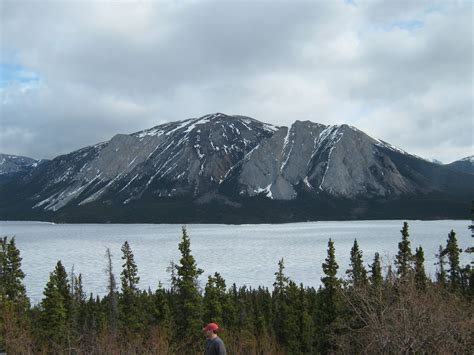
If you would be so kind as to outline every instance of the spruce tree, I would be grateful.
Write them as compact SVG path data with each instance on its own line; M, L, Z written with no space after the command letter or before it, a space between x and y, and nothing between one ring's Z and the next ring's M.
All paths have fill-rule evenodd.
M9 353L22 352L11 345L13 338L25 332L29 325L28 313L29 307L29 301L23 281L25 275L21 269L21 261L20 252L16 247L14 236L8 241L8 237L0 238L0 352L5 351ZM8 344L6 337L7 331L9 334Z
M119 302L119 317L121 322L122 332L128 337L132 337L143 330L143 326L141 310L139 306L139 295L138 284L139 280L138 273L138 269L134 259L134 255L128 242L125 241L121 248L123 261L121 274L122 292Z
M452 229L448 236L447 244L444 253L448 258L449 268L450 266L449 273L449 279L451 288L455 290L461 288L461 280L460 257L460 253L462 250L458 247L457 240L455 232Z
M171 330L171 312L167 290L164 289L161 283L159 283L158 287L153 296L153 300L154 304L153 307L153 312L154 324L158 326L167 333Z
M64 351L69 331L69 321L68 308L70 304L70 299L67 275L61 262L59 260L54 270L50 275L49 280L46 285L44 292L44 297L40 304L40 315L38 331L42 343L46 345L51 351L56 352Z
M214 322L220 325L223 323L223 304L225 301L225 295L226 291L225 282L219 273L215 272L214 276L208 276L208 281L205 287L204 302L204 319L206 323L210 322Z
M413 257L410 245L408 227L408 223L404 221L403 227L401 231L402 237L402 241L398 245L398 254L396 255L396 259L395 263L397 267L397 275L401 277L402 279L406 277L412 270Z
M83 288L82 279L82 275L80 274L76 276L73 268L70 275L70 279L71 283L70 287L71 301L71 306L69 323L71 328L74 332L75 337L79 338L84 329L83 328L85 321L85 308L86 296Z
M68 277L66 270L60 261L58 261L55 268L54 273L55 273L56 283L58 290L62 297L64 301L68 323L69 323L71 319L72 305L72 294L70 285Z
M415 274L414 276L416 285L418 289L423 290L427 289L426 288L427 278L425 271L424 264L424 253L422 248L421 246L418 248L416 248L415 259L414 257L415 263L415 271L414 269Z
M363 264L362 250L360 250L356 239L355 238L353 246L350 253L350 268L345 272L349 277L350 284L354 287L364 287L367 283L367 272Z
M311 316L309 310L309 304L307 294L307 292L302 284L300 284L299 293L299 299L297 304L298 326L298 335L299 349L298 349L301 354L309 354L313 353L312 347L312 343L313 325Z
M195 260L191 253L190 240L185 228L183 225L182 230L182 239L178 246L181 254L181 258L178 264L175 266L176 270L175 283L174 288L177 294L176 305L176 311L177 313L175 317L176 327L175 335L178 343L183 345L183 349L191 350L197 347L202 336L202 317L203 313L202 306L202 298L198 286L198 277L204 272L197 267Z
M295 325L290 328L288 322L293 322L290 314L288 297L290 283L294 286L294 282L290 281L288 277L285 276L284 271L284 262L283 258L278 262L278 270L275 274L275 279L273 293L273 327L277 341L283 345L288 346L290 334L293 330Z
M319 334L319 351L324 353L328 352L332 352L336 350L335 337L341 326L340 319L342 308L342 302L340 294L341 290L341 281L337 277L337 271L339 267L336 261L334 243L330 238L328 244L327 256L322 266L325 276L321 278L324 286L320 293L318 309L319 317L319 325L320 329Z
M286 304L286 315L283 324L285 337L283 343L286 347L289 353L299 353L302 345L301 340L300 316L304 313L303 305L301 304L300 291L298 287L294 281L290 280L288 286L286 293L285 306Z
M125 292L126 289L132 292L136 292L138 290L137 286L139 281L138 273L138 269L136 264L134 260L134 256L129 244L128 241L125 241L121 249L122 253L123 253L122 257L123 263L122 267L123 269L121 275L122 288L122 292Z
M223 306L223 321L226 328L230 331L236 332L239 324L239 310L238 295L238 291L235 283L234 282L226 294L225 302Z
M437 259L438 261L434 264L438 266L437 270L436 277L438 284L442 286L442 287L446 286L447 282L447 276L445 268L446 261L445 260L445 253L444 249L440 244L438 254L436 254Z
M107 301L108 315L109 325L112 331L116 331L118 320L118 304L117 287L114 272L113 274L112 255L108 247L106 250L106 258L107 264L106 268L107 278Z
M383 280L382 270L379 253L377 252L376 251L373 262L370 267L371 268L371 272L370 281L373 287L377 289L381 287Z
M278 271L274 274L275 276L274 289L273 293L275 294L279 294L283 292L287 289L289 281L289 278L285 276L284 271L285 266L284 265L284 260L282 257L282 259L278 261Z
M25 309L28 307L29 303L26 294L26 290L23 281L25 275L21 268L21 263L22 259L20 256L20 252L16 246L14 237L8 241L8 237L0 238L0 295L11 301L15 304Z
M336 261L335 254L335 250L333 241L329 238L328 245L327 256L324 263L322 265L323 271L325 276L321 278L325 289L330 291L331 293L336 291L340 285L340 281L337 277L337 271L339 267Z

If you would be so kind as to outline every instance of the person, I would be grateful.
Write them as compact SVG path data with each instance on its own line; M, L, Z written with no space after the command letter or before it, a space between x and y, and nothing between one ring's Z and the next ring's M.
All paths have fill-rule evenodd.
M209 323L203 328L203 332L205 332L207 337L205 345L205 350L204 355L227 355L225 345L221 338L217 334L219 328L218 324L214 323Z

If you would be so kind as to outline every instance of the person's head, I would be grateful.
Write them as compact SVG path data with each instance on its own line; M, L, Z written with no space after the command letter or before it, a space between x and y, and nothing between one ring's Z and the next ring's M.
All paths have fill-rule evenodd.
M205 335L209 338L212 338L216 336L219 329L219 327L217 323L208 323L202 330L207 334Z

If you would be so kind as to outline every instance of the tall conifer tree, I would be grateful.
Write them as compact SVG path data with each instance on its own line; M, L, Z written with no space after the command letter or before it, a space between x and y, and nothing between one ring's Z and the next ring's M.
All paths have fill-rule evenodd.
M456 234L452 229L448 236L447 244L444 253L447 256L450 269L449 270L449 278L450 284L452 289L456 289L460 288L461 284L461 279L460 256L460 252L462 251L458 246Z
M138 273L138 269L136 264L134 260L134 256L128 241L125 241L121 248L122 254L123 252L122 259L123 261L121 277L122 287L122 292L128 291L135 292L139 289L137 287L139 280Z
M70 304L69 286L66 272L61 262L59 260L54 270L50 275L49 280L44 291L44 297L40 305L40 322L38 331L41 335L41 338L46 341L46 345L53 351L63 351L69 334L69 313L68 308Z
M356 239L355 238L353 246L350 253L350 268L345 272L349 277L349 281L352 286L357 287L364 287L367 283L367 272L363 264L363 260L362 251L360 250Z
M118 304L117 287L114 272L113 274L112 255L108 247L106 250L106 258L107 264L106 268L107 278L107 296L108 314L109 324L112 330L115 331L117 327L118 319Z
M445 268L446 261L445 260L445 252L442 246L440 244L438 253L436 254L437 260L438 261L434 264L438 266L436 274L436 278L439 285L444 286L442 287L446 286L447 280L447 276Z
M223 306L225 302L225 295L226 291L225 282L223 278L217 272L212 276L208 276L208 281L205 288L204 303L204 319L206 323L211 322L217 323L221 325L223 321Z
M176 338L183 347L190 350L197 346L202 336L201 330L203 323L202 317L203 313L202 302L202 298L198 286L198 277L204 272L196 266L196 262L191 253L190 239L184 226L182 228L182 239L178 246L181 254L181 258L178 264L175 265L176 270L175 283L174 288L177 294L177 313L175 317L176 325Z
M371 269L370 283L377 289L381 287L383 280L382 270L380 258L378 251L377 253L376 251L373 262L370 267Z
M337 276L337 271L339 267L336 261L334 242L329 238L328 245L327 256L322 266L325 277L321 277L324 287L320 292L318 311L319 315L319 325L320 329L319 334L319 351L324 353L328 352L332 352L336 350L335 335L338 331L340 327L340 318L342 307L342 301L340 297L341 285L341 281Z
M424 253L422 248L420 245L420 247L416 249L415 258L415 271L414 269L415 275L415 280L416 284L419 289L424 290L426 289L427 278L424 266Z
M141 332L143 328L142 316L138 298L139 294L138 285L139 280L138 273L138 269L134 259L134 255L128 242L126 240L121 248L122 252L122 260L123 260L121 276L122 292L119 302L119 316L123 330L126 334L126 336L133 337L137 332Z
M26 307L29 303L26 295L26 290L23 281L25 275L21 268L21 263L22 259L20 255L20 252L16 245L14 237L8 241L8 237L0 238L0 294L3 294L5 298L13 302L17 305L22 305L22 307Z
M290 313L289 296L289 289L290 285L297 287L284 273L284 259L282 258L278 263L278 270L275 274L275 279L273 293L273 328L277 339L281 344L288 345L290 341L290 332L292 332L295 326L289 326L288 322L292 322L293 318Z
M9 328L10 338L12 333L18 335L25 331L29 324L28 314L29 302L23 282L25 275L21 268L21 261L20 252L16 246L14 237L8 241L8 237L0 238L0 352L4 351L13 353L19 351L6 342L5 335Z
M402 241L398 245L398 252L396 256L396 260L395 263L397 267L397 275L401 277L401 278L405 278L412 271L413 257L410 245L409 237L408 224L407 222L404 222L402 230L400 231L402 235Z

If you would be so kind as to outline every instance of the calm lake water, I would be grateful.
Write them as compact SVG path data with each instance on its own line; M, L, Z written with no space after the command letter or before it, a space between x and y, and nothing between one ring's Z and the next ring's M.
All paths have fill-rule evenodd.
M229 287L233 283L255 287L259 285L272 287L279 258L284 258L287 275L297 282L309 286L319 286L322 273L321 265L326 257L328 239L332 238L335 243L336 255L339 265L339 276L343 276L349 262L349 253L355 237L364 253L365 264L370 264L376 251L380 253L385 263L394 260L401 237L400 230L404 221L378 221L314 222L268 225L188 225L187 229L191 240L191 248L198 265L204 272L201 278L201 286L204 287L208 276L217 271L223 276ZM155 290L159 281L167 288L169 276L166 270L171 261L179 262L178 244L181 237L181 225L126 224L54 224L39 222L0 222L0 236L15 236L17 245L21 251L23 270L26 274L25 282L28 294L34 304L39 302L50 273L59 259L69 271L73 266L76 273L82 273L85 292L104 295L106 291L106 247L112 251L114 272L118 283L121 269L121 245L126 239L130 244L138 266L141 288ZM473 242L467 227L471 221L443 221L409 221L411 246L413 250L420 245L424 247L427 272L434 276L436 268L434 264L439 244L445 245L448 233L452 229L456 232L459 244L463 250ZM469 256L464 255L462 260L464 264L469 262Z

